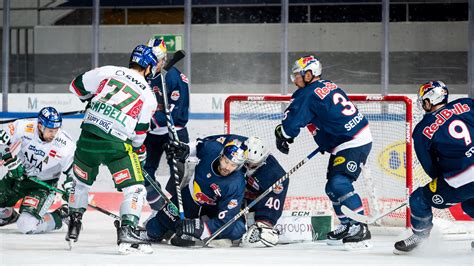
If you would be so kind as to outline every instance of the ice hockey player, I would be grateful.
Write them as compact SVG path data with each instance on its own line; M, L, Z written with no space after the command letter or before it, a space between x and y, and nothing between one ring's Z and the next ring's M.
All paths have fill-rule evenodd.
M462 210L474 219L474 149L472 141L474 134L474 104L471 98L463 98L448 102L448 87L441 81L430 81L420 87L418 95L419 102L426 113L423 118L416 126L413 132L413 137L415 152L424 170L432 181L426 185L418 188L411 194L409 201L411 212L411 224L413 235L404 240L396 242L394 253L400 254L412 251L427 239L433 226L432 221L433 217L432 208L442 209L450 207L457 203L461 203Z
M129 68L112 66L106 66L94 69L80 75L73 80L69 89L82 100L89 102L81 128L81 132L74 157L73 169L75 184L74 190L70 197L70 221L66 239L70 244L77 241L82 225L82 216L86 209L88 202L88 193L97 176L99 165L103 164L110 170L116 189L124 194L123 200L120 207L121 225L116 224L119 249L119 253L152 253L151 245L137 236L135 230L140 217L146 192L143 183L144 179L140 161L145 161L146 155L143 143L150 126L151 118L157 107L156 99L145 78L155 73L157 64L157 59L150 48L140 44L133 51L130 58Z
M243 165L247 156L247 149L244 144L237 140L232 140L223 147L220 143L214 141L198 142L196 147L180 143L174 143L167 147L167 154L172 154L182 163L188 155L199 157L199 162L196 166L194 175L190 177L188 185L183 188L182 193L184 212L186 219L180 220L177 211L168 205L147 222L146 227L148 237L155 240L161 239L168 230L176 233L178 237L172 238L171 244L179 246L191 246L198 240L203 240L208 237L238 213L244 197L245 182L243 173L239 170ZM245 223L241 218L219 235L217 239L224 239L239 240L245 232ZM172 197L172 201L177 205L177 199L176 195ZM203 216L208 217L206 221Z
M167 49L164 40L155 38L151 38L147 43L148 47L152 48L153 52L158 59L158 63L155 75L150 75L147 80L155 95L158 103L158 108L152 118L151 129L148 133L144 143L147 151L147 157L144 169L147 173L154 177L164 151L163 147L165 143L169 143L169 137L164 107L161 70L166 64L167 56ZM188 80L186 76L173 66L168 71L165 78L169 108L177 133L180 142L186 143L190 142L186 126L189 114L189 95ZM148 181L145 178L145 185L147 192L147 199L152 209L156 211L160 210L164 203L164 200L160 198L159 194L150 186ZM168 160L171 176L173 176L172 171L172 161ZM169 192L174 195L175 186L168 186L174 190ZM174 185L174 179L171 180Z
M71 170L75 144L66 132L61 129L62 117L54 107L46 107L39 110L38 119L18 120L8 126L7 130L0 129L0 147L3 155L2 159L8 171L7 175L0 180L0 226L16 222L19 231L26 234L47 232L61 228L63 224L63 219L67 221L68 209L66 204L50 213L47 212L54 201L56 193L45 186L30 180L35 179L40 180L54 187L56 186L62 173L66 174L66 180L62 186L69 192L72 187L72 174ZM19 215L13 208L16 202L22 198Z
M261 138L257 137L247 137L239 135L229 134L226 135L218 135L206 137L203 141L217 141L224 145L233 139L237 139L245 143L248 149L248 157L243 169L245 171L246 183L245 201L249 204L275 183L279 179L287 173L271 153ZM289 185L289 178L283 184L277 187L254 206L250 211L254 216L255 223L249 226L247 231L242 238L241 245L245 247L273 247L278 243L279 237L279 232L273 228L282 214Z
M345 92L334 83L328 80L321 79L322 66L319 60L313 56L304 56L297 60L292 69L291 79L298 88L292 96L292 101L286 110L281 124L275 128L276 146L282 153L289 154L289 146L299 134L300 128L307 127L313 136L321 151L330 153L325 190L340 221L340 225L334 230L327 234L328 244L340 244L342 239L345 249L362 249L371 247L370 239L371 235L366 224L362 224L348 218L341 211L341 206L343 205L358 213L363 214L363 208L361 198L355 191L352 183L356 181L361 171L361 167L366 161L372 146L372 138L367 119L363 115L349 99Z

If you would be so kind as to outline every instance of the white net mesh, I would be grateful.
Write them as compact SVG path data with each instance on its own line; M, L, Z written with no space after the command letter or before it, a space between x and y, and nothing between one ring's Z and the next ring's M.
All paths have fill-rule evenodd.
M381 212L397 205L407 198L407 172L406 133L410 126L407 122L407 104L403 101L352 101L368 119L374 140L372 150L366 166L358 180L353 184L363 200L366 214L377 210ZM317 147L311 135L307 129L302 129L299 135L291 146L289 155L284 155L276 149L275 144L274 127L280 123L283 117L283 113L289 103L289 97L282 100L263 100L264 97L253 96L248 100L240 100L230 101L226 124L228 133L262 137L273 152L271 153L276 157L286 170L290 169ZM325 193L326 173L329 155L323 155L319 154L291 176L288 196L285 205L285 210L308 210L314 213L332 213L332 205ZM403 208L393 213L380 221L380 225L401 226L406 226L406 209ZM429 181L412 150L413 160L413 189ZM435 216L449 220L454 220L448 210L435 210ZM414 117L418 120L423 116L418 111Z

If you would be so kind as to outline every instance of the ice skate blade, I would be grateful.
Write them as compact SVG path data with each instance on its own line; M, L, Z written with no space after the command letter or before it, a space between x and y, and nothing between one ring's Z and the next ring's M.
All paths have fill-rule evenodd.
M326 242L327 245L332 246L342 246L343 244L342 239L340 240L333 240L327 239Z
M73 242L75 241L70 240L66 241L68 242L68 249L71 251L73 247Z
M412 251L405 251L399 250L395 248L394 247L393 253L396 255L410 255L408 254L413 253L413 249Z
M371 249L373 246L372 242L368 240L363 240L365 241L354 242L344 243L344 249L349 251L358 250L364 250Z
M133 254L152 254L153 250L150 244L138 244L124 243L120 243L118 247L118 253L122 255Z

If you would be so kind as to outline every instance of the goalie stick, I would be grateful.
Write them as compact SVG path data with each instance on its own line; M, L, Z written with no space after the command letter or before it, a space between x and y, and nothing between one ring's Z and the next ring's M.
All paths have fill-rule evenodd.
M14 122L17 120L24 119L29 119L36 118L39 116L34 116L32 117L14 118L15 119L2 120L1 119L0 124L4 124ZM61 113L62 116L65 116L76 115L82 114L86 111L84 110L77 110L79 111L74 111Z
M203 246L204 247L208 246L210 242L236 221L242 216L249 212L250 209L267 195L272 192L275 187L282 184L288 178L296 171L308 161L316 155L321 149L318 147L301 161L297 164L291 169L283 176L279 179L270 187L266 190L258 197L254 200L225 224L212 234L209 238L205 239Z
M168 70L176 63L186 56L184 50L178 50L174 55L174 56L160 72L161 78L163 99L164 103L165 114L166 120L170 141L175 142L179 142L179 139L172 118L168 103L166 82L165 78ZM176 166L177 164L176 158L173 155L172 161L173 171L173 175L175 182L177 197L178 200L179 216L181 220L184 220L184 210L182 200L179 177L178 174L178 170Z
M373 224L380 219L407 205L408 204L408 199L401 203L401 204L389 209L386 211L380 214L378 214L374 216L368 216L362 215L357 213L345 206L341 206L341 211L348 217L356 221L366 224Z

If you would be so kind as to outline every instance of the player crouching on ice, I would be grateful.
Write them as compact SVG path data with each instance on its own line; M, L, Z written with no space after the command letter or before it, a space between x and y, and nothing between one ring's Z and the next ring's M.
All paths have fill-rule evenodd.
M68 192L72 187L71 169L75 145L65 131L61 130L62 118L54 107L45 107L40 111L37 119L18 120L8 126L9 132L0 129L0 148L4 165L8 170L7 175L0 180L0 226L2 226L16 222L19 231L26 234L47 232L61 228L63 224L63 219L67 221L68 209L66 204L50 213L46 212L54 202L55 192L43 185L37 183L32 180L40 180L50 186L56 186L62 172L67 176L63 186ZM22 201L19 214L12 208L20 198Z
M327 234L328 244L344 244L345 249L362 249L371 247L371 235L366 224L362 224L347 217L341 212L341 206L343 205L356 212L363 214L364 210L360 196L355 191L352 183L357 180L361 171L361 167L365 164L372 146L372 138L368 121L365 117L349 99L345 92L334 83L328 80L321 80L322 66L319 60L313 56L304 56L296 61L292 70L291 79L298 88L292 95L292 101L285 111L282 123L275 128L276 146L282 153L289 154L289 146L300 133L300 128L307 127L313 135L314 140L321 150L331 154L328 164L327 173L326 193L332 202L335 212L341 223L335 230Z
M202 141L216 141L224 145L233 139L237 139L245 143L248 148L248 156L243 169L245 173L246 183L246 188L244 200L248 205L270 187L279 179L286 174L286 172L269 150L261 138L257 137L249 137L231 134L208 136ZM255 223L250 226L242 238L241 246L246 247L273 247L278 243L279 237L279 232L273 228L282 214L289 185L289 179L288 179L263 198L250 209L250 212L254 214Z
M247 157L247 149L241 141L233 140L223 147L220 143L212 141L204 142L195 142L189 146L183 143L170 144L166 149L168 156L173 156L183 164L187 157L197 157L199 161L195 168L194 175L190 176L189 180L182 190L182 200L186 219L180 221L178 210L167 205L146 223L147 237L156 241L160 241L168 231L176 232L177 237L171 238L171 244L179 246L193 246L197 240L203 240L208 237L238 213L244 197L245 181L243 173L239 170L243 165ZM243 219L237 221L230 227L223 231L219 239L239 240L245 232L245 224ZM173 195L171 200L177 207L177 196ZM204 220L202 216L207 216L208 220ZM179 171L182 178L184 171Z
M442 209L450 207L457 203L461 203L461 207L466 214L474 219L474 158L472 154L474 150L472 139L474 135L474 101L469 98L461 98L448 103L448 87L441 81L430 81L421 86L418 94L419 102L426 113L423 118L416 126L413 132L413 139L415 152L424 170L433 181L423 187L419 187L410 195L409 202L411 213L411 224L413 235L406 239L395 243L394 254L400 254L412 251L427 239L433 226L432 221L433 217L432 208Z

